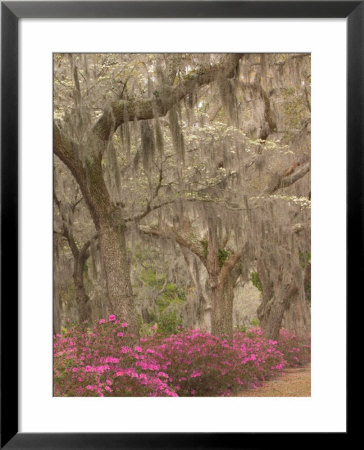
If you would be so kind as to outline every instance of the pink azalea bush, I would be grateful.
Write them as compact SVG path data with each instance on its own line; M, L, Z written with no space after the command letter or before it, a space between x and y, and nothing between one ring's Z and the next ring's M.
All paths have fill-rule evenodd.
M256 387L266 378L282 372L285 363L282 353L277 350L276 342L266 340L262 337L255 339L248 338L241 333L235 334L232 344L225 339L195 330L190 330L165 338L154 337L142 339L144 347L152 351L153 358L169 373L169 381L179 396L229 396L237 389L252 387Z
M90 331L81 326L72 328L67 330L66 336L58 335L54 336L54 396L177 396L167 384L165 378L157 375L156 370L145 370L137 366L136 362L145 359L139 346L132 347L128 346L127 323L115 320L115 316L111 315L108 321L102 319Z
M287 365L302 364L306 361L309 350L293 336L283 332L278 342L265 339L260 329L253 328L244 333L235 333L232 341L195 330L182 330L177 334L166 337L157 334L141 339L139 345L131 344L127 323L118 321L114 315L110 315L108 320L102 319L91 329L87 329L85 325L75 325L63 334L54 336L54 396L228 396L243 388L254 388L270 377L281 374ZM299 353L299 362L295 359Z
M311 357L311 345L310 336L306 336L305 338L299 338L293 333L284 329L280 329L280 335L278 341L278 346L280 350L283 354L288 366L291 367L299 367L307 365L310 361Z

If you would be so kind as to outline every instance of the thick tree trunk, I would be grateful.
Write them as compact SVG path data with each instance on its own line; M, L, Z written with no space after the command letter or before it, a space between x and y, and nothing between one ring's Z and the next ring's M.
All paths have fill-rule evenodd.
M266 325L264 329L265 336L270 339L277 340L279 336L279 330L280 332L283 317L286 307L284 300L279 298L274 300L271 307L269 317L266 318Z
M220 336L228 335L230 339L232 336L232 324L233 320L232 309L232 298L230 303L230 297L224 293L229 276L229 272L225 271L222 275L221 266L218 256L219 245L223 245L219 241L217 224L214 218L213 213L208 220L208 231L209 231L207 248L206 267L208 274L208 279L210 287L210 291L212 307L211 314L211 331L213 335Z
M302 337L307 336L310 332L311 321L310 318L310 307L305 297L303 286L301 288L297 293L290 303L288 308L284 314L283 323L284 328L294 332L297 336Z
M260 321L260 324L267 338L277 340L279 336L279 332L282 326L283 317L289 307L296 299L299 293L299 289L297 285L297 281L299 282L297 271L293 273L286 267L282 266L276 279L270 282L271 290L267 293L266 298L263 294L263 301L258 310L258 317ZM264 278L264 274L262 274L262 281ZM262 282L263 288L264 293L264 285Z
M129 259L127 253L125 238L125 227L119 218L118 224L107 222L103 218L99 228L99 237L100 249L105 270L107 288L109 299L108 309L110 314L115 314L120 321L128 323L128 332L132 334L136 337L139 337L139 327L136 310L134 304L130 274L130 268Z
M281 328L286 328L299 336L306 336L310 331L310 308L305 295L305 283L304 274L299 263L293 268L287 260L278 271L274 265L270 265L269 271L262 260L258 260L257 266L259 278L263 288L262 297L262 301L257 311L261 327L267 337L271 339L277 339Z
M181 246L181 248L190 276L192 283L191 289L188 290L186 306L184 310L184 323L186 327L194 328L198 328L204 331L211 332L211 306L209 296L206 290L207 278L207 274L205 270L201 270L202 266L197 257L192 255L185 247Z
M112 203L104 179L101 163L101 154L88 159L85 166L86 174L86 183L82 183L85 187L83 192L96 228L98 234L101 256L105 274L108 294L106 308L110 314L115 314L120 321L128 323L128 333L139 339L139 327L136 309L135 309L130 276L130 268L125 239L125 225L122 208Z
M233 334L233 301L234 297L233 290L233 284L229 276L224 280L211 280L211 298L212 302L211 321L211 331L213 335L222 336L226 334L230 340Z

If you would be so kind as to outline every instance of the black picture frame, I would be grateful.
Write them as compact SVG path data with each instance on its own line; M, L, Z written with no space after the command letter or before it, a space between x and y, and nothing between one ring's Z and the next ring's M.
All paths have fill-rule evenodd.
M18 372L18 249L18 51L18 20L24 18L262 18L347 18L347 230L347 303L357 301L356 281L363 276L363 223L364 201L363 154L364 132L364 1L192 1L176 1L74 2L6 2L1 2L1 235L1 448L18 449L115 449L170 448L174 449L191 448L251 448L270 447L279 441L281 446L294 445L298 442L296 434L286 434L284 443L279 433L69 433L18 433L18 378L13 374ZM349 435L349 422L347 432L334 434L338 443ZM299 442L304 445L310 437L308 432L299 436ZM319 444L322 438L316 433L315 443ZM326 444L328 436L322 436Z

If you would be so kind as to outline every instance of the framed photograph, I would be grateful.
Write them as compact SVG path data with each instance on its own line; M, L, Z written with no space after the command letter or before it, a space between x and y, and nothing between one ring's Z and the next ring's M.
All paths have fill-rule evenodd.
M363 2L190 1L1 2L2 83L1 156L1 448L238 448L259 447L278 440L310 439L310 433L335 433L336 438L347 438L347 300L358 296L355 287L362 272L363 120Z

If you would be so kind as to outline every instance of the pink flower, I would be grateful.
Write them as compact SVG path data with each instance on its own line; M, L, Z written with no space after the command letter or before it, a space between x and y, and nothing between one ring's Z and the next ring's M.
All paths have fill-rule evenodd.
M105 386L105 390L109 391L110 393L112 391L110 387L109 386Z
M105 363L118 363L120 361L119 358L111 357L113 356L110 356L102 358L99 360Z
M128 327L128 323L124 322L120 324L122 325L121 326L124 328Z
M116 319L115 315L110 315L109 317L109 321L114 321Z
M124 335L124 333L120 332L118 332L117 335L119 337L123 337Z
M102 324L106 322L105 319L100 319L99 322L99 324Z
M135 345L134 350L138 352L142 352L142 348L138 346L136 346Z
M160 377L169 378L168 374L167 374L163 372L158 372L157 376Z
M202 372L198 371L194 371L190 376L190 378L193 378L201 376Z

